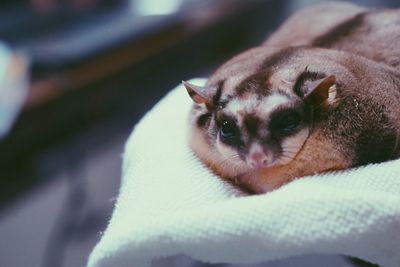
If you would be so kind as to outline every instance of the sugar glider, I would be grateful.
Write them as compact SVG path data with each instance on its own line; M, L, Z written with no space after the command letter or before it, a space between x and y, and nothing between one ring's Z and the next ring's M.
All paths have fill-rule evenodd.
M218 68L203 87L183 82L194 103L190 116L190 148L215 173L255 193L264 193L275 189L296 178L320 172L343 169L364 164L381 162L399 157L400 153L400 46L400 10L370 10L347 3L336 3L316 6L300 11L287 20L276 32L261 45L239 54Z

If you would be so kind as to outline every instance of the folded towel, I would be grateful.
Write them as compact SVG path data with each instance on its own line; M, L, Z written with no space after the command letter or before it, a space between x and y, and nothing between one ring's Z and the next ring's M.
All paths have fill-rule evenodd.
M349 255L388 267L400 267L400 160L393 161L332 173L311 176L298 179L273 192L262 195L248 196L212 173L192 154L187 144L188 127L187 118L191 100L182 86L178 86L149 112L135 128L126 145L123 166L123 175L120 191L112 217L106 230L91 254L88 263L88 267L122 266L149 267L153 259L179 254L183 254L205 262L254 263L313 253ZM205 79L191 80L195 84L203 84Z

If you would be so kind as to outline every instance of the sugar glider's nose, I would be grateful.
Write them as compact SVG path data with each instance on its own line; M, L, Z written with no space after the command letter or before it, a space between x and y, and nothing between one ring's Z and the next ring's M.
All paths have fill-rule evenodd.
M268 161L266 155L262 153L253 153L253 154L249 156L249 158L248 163L249 163L251 167L258 169L267 167L268 165Z
M253 168L257 169L264 168L268 167L270 161L267 154L264 152L262 147L258 144L252 144L252 146L250 148L249 153L247 159L247 163Z

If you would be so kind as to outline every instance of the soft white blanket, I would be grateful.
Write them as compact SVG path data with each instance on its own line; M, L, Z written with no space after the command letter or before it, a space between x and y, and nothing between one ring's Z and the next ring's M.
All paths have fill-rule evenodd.
M298 255L315 253L351 255L388 267L400 267L400 160L339 172L299 179L271 193L263 195L247 196L214 175L193 156L187 145L187 116L191 102L183 86L179 86L152 109L135 128L126 145L124 157L122 184L113 215L105 232L89 258L88 267L121 267L125 266L148 267L153 259L178 254L184 254L205 262L254 263ZM190 81L197 84L205 83L204 79Z

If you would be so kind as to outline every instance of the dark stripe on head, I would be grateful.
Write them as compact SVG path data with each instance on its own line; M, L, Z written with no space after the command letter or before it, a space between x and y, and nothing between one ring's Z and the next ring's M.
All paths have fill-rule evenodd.
M247 78L239 84L236 88L236 92L239 97L243 96L247 93L254 93L258 94L265 95L269 92L269 90L267 82L267 73L261 72L259 72Z
M355 16L348 20L343 22L326 33L325 34L318 37L312 42L312 46L323 47L329 47L331 46L342 39L351 34L358 28L363 25L364 20L367 13L362 13Z
M225 82L225 78L224 80L220 80L217 84L217 88L216 92L213 97L212 102L215 109L218 109L219 104L223 89L223 86Z
M270 68L274 67L279 66L285 63L298 51L302 49L302 47L288 47L280 50L269 57L267 57L265 61L262 64L259 70L261 71L270 70Z
M291 56L301 48L297 47L289 47L281 50L266 58L265 60L258 69L257 72L246 79L239 84L236 89L237 96L242 96L249 92L254 92L265 96L271 91L267 82L269 78L272 74L272 69L278 66L283 64L289 60Z
M233 97L230 95L228 95L223 98L225 99L220 99L220 101L219 101L217 109L220 110L224 109L229 102L230 102Z
M257 136L258 129L262 122L261 122L260 118L250 114L247 114L243 119L244 125L246 128L249 134L249 135L254 137Z

